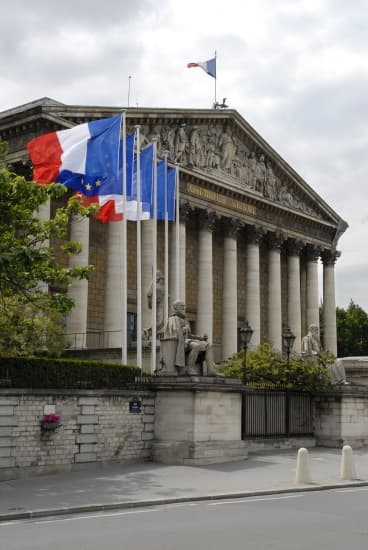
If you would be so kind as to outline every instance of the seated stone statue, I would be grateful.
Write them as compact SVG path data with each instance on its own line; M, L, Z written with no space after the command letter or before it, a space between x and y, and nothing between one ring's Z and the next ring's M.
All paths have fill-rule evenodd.
M302 355L306 357L312 357L318 355L321 351L321 345L319 335L319 329L317 325L311 324L309 327L309 331L306 336L302 337Z
M302 355L307 359L314 359L322 350L319 335L319 330L317 325L311 324L307 335L302 338ZM332 385L349 385L346 379L345 369L341 359L337 359L334 363L329 363L327 367Z
M331 382L334 385L350 385L350 384L346 379L346 375L345 368L343 364L342 359L336 359L336 361L328 366Z
M179 372L180 374L217 376L217 372L214 366L213 351L213 347L208 341L207 335L199 336L191 333L189 324L186 320L185 303L179 300L173 302L172 312L166 324L164 332L164 337L161 341L161 346L163 349L166 341L170 341L176 345L171 357L164 353L161 358L161 362L165 367L165 371L172 372ZM166 364L172 362L174 364Z

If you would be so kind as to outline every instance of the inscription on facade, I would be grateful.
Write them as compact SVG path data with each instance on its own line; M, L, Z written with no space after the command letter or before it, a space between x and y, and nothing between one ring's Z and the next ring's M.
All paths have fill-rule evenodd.
M221 194L215 191L209 190L193 184L188 184L187 190L190 194L198 197L205 200L211 201L212 203L221 205L226 207L249 215L256 216L256 207L242 202L236 199Z

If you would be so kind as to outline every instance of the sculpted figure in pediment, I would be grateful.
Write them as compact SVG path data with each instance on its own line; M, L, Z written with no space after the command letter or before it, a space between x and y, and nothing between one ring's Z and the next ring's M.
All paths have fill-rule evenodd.
M181 123L175 134L175 161L183 165L186 164L188 148L188 140L186 132L186 123Z
M225 171L230 171L234 157L235 153L235 148L233 140L228 129L226 127L220 136L218 145L220 153L221 163L221 168Z
M261 155L259 160L257 162L256 160L255 171L255 190L260 192L260 193L264 194L264 189L266 178L266 168L263 155Z
M254 152L251 152L250 156L248 159L248 184L252 189L256 189L256 177L257 161L256 156Z
M199 127L194 125L190 136L189 149L189 165L195 166L199 168L203 166L204 162L203 156L203 147Z
M277 186L278 182L276 177L273 172L272 165L270 161L269 160L266 164L266 174L264 191L264 195L268 198L272 200L276 200L277 196Z

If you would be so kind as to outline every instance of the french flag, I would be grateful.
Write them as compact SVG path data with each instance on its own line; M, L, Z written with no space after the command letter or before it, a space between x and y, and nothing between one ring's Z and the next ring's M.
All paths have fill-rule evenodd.
M84 123L67 130L57 131L42 135L28 142L26 146L33 164L33 180L39 183L46 184L53 182L59 182L88 196L106 194L106 188L114 185L119 177L119 152L121 119L122 115L112 117Z
M187 64L187 68L191 68L198 67L202 68L206 73L216 79L216 57L206 61L200 62L192 62Z

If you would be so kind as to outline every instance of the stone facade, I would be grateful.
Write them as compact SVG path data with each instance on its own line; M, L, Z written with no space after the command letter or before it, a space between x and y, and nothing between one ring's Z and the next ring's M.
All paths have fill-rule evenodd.
M137 462L151 458L151 445L153 437L154 417L154 394L150 392L135 393L124 391L89 392L40 390L36 391L16 390L10 391L0 390L0 479L21 475L68 470L79 464L115 461L124 462ZM61 419L60 426L54 431L41 431L40 422L46 405L52 405ZM141 413L129 413L129 401L138 396L142 403Z
M323 262L323 298L326 305L324 320L325 347L336 354L336 335L334 273L338 239L347 227L346 223L277 153L235 110L157 109L129 108L126 115L127 131L132 132L136 125L140 125L141 144L146 145L152 138L156 138L159 158L167 152L169 162L179 165L180 183L180 265L176 266L170 259L169 277L170 301L174 299L174 282L180 279L179 297L186 302L188 318L193 324L193 331L207 332L214 345L216 362L239 350L236 333L247 319L254 330L251 346L268 341L281 351L283 331L288 327L296 334L295 350L300 349L300 341L311 323L319 324L318 314L319 302L317 263ZM71 342L77 341L76 334L82 335L80 348L117 348L121 343L121 311L118 294L121 285L119 265L114 259L119 250L119 228L103 227L94 220L90 220L88 260L96 268L88 284L88 298L82 292L73 296L82 313L72 320L66 320ZM0 113L0 134L9 144L9 163L19 172L31 178L31 168L25 146L28 140L43 133L72 127L83 122L116 114L120 109L112 107L68 106L47 98ZM142 309L143 329L151 326L147 294L152 278L153 231L151 222L142 222ZM137 311L136 280L136 224L128 222L128 288L127 311L133 318ZM164 223L158 222L157 268L164 272ZM169 250L175 253L175 230L170 230ZM132 345L129 360L134 361L136 355Z

